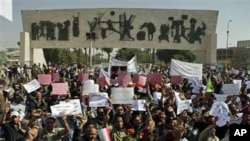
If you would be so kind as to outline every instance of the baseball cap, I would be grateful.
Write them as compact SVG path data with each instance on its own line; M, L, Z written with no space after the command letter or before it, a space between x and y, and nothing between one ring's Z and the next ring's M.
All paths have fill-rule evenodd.
M19 112L17 111L12 111L10 115L10 117L15 116L20 116Z

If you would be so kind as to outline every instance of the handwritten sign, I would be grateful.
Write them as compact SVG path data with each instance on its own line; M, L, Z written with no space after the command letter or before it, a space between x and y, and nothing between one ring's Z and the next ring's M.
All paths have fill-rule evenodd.
M192 101L190 100L179 100L177 103L177 115L178 115L185 110L188 110L191 106Z
M145 106L146 100L133 100L132 103L133 103L133 107L132 110L137 111L146 111Z
M54 117L57 117L62 116L63 112L65 112L65 115L74 115L72 114L76 113L76 109L75 109L73 104L71 103L60 103L62 104L58 104L56 105L50 106L51 111L51 115Z
M132 102L134 94L134 88L128 87L130 88L113 88L111 89L112 101L113 104L132 104Z
M181 84L182 82L182 77L180 76L170 76L171 78L171 83L174 84Z
M91 93L99 93L99 85L97 84L89 83L85 83L84 82L83 87L82 95L87 95Z
M140 86L145 86L147 79L147 77L142 75L135 74L134 76L133 74L133 82L139 85Z
M240 87L239 84L223 84L222 90L223 92L223 94L234 95L239 95L240 91Z
M67 102L65 101L60 101L60 104L69 103L73 105L74 111L70 113L73 114L78 114L82 113L82 111L81 104L79 99L72 99Z
M90 93L90 96L89 107L105 107L109 105L108 100L108 94L106 93Z
M104 88L106 86L110 86L110 78L106 76L102 76L102 77L97 78L96 82L100 87Z
M51 83L52 77L50 74L38 74L38 82L43 85L49 85Z
M229 111L230 113L228 106L225 102L221 101L216 101L218 102L214 102L209 112L209 114L213 116L218 117L218 121L217 119L216 124L220 127L225 125L226 123L226 122L230 121Z
M60 75L59 77L59 73L52 73L52 81L54 82L59 81Z
M52 83L52 90L51 94L54 95L64 95L68 93L68 83Z
M30 93L40 88L41 87L39 82L35 79L23 85L25 89L28 93Z
M148 76L148 81L149 83L154 85L155 84L161 84L162 82L162 78L163 78L161 73L149 73Z
M89 74L87 73L80 73L78 76L78 81L83 82L89 79Z

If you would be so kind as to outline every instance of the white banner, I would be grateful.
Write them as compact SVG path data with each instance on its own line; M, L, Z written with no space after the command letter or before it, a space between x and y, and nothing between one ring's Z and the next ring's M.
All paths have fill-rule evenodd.
M106 93L90 93L90 96L89 107L105 107L109 105L108 100L108 94Z
M108 73L110 76L112 66L127 66L127 72L136 73L138 71L137 60L136 56L135 56L127 62L114 59L115 58L111 58L109 62L109 68Z
M128 88L113 88L111 89L112 101L113 104L132 104L132 102L134 94L134 88L132 87Z
M191 63L180 61L173 59L171 59L170 75L172 76L175 75L179 75L183 77L181 78L197 77L200 79L198 80L202 80L202 76L203 66L202 64Z
M12 0L0 0L0 15L4 17L10 21L13 21L13 11L12 6L13 8L13 4Z
M39 82L35 79L23 85L27 92L30 93L40 88L41 87Z

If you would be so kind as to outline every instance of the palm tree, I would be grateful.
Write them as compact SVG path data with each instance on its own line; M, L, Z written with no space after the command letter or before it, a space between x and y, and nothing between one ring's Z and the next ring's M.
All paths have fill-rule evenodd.
M113 52L113 48L102 48L102 51L106 52L108 56L108 60L110 60L111 53Z

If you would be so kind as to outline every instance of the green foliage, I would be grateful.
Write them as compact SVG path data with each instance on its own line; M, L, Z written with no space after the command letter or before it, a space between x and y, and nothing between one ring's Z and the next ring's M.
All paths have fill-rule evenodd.
M75 49L72 51L69 49L43 49L46 61L47 62L49 62L53 64L59 64L66 63L64 64L79 63L85 63L86 58L82 51L82 49L78 48L80 49Z
M150 55L149 52L150 54L149 50L144 50L142 51L141 49L137 49L121 48L123 49L119 49L116 54L115 58L119 60L125 61L129 61L130 59L136 55L137 57L137 61L140 63L144 63L149 62Z
M179 50L157 50L156 54L158 59L159 60L165 62L166 64L171 62L172 57L174 59L176 59L182 61L191 62L195 61L196 58L194 54L193 54L189 51L185 50L187 51Z

